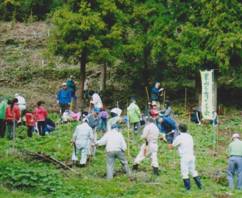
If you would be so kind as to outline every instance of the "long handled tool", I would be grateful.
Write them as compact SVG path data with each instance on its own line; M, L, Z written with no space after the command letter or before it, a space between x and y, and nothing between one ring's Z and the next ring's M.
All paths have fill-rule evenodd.
M145 90L147 98L147 102L148 108L147 107L148 113L147 111L148 117L150 116L149 111L150 113L150 107L149 102L150 104L150 99L148 89L146 85Z

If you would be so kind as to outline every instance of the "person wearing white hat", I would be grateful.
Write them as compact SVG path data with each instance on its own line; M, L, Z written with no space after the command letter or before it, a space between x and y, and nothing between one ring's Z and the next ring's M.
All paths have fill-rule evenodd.
M81 154L80 165L82 167L86 165L88 157L90 144L92 144L94 137L93 131L91 127L90 127L88 123L88 119L84 118L83 121L83 123L78 125L75 130L72 139L72 143L74 147L72 155L72 161L75 163L78 159L78 154Z
M93 109L98 109L100 111L101 108L103 108L103 104L100 96L98 93L91 91L93 92L90 92L91 97L90 104L92 107L93 105Z
M115 124L122 119L120 118L122 117L120 117L122 113L122 110L120 108L114 107L116 108L111 109L110 114L111 118L108 120L107 125L107 131L111 130L111 126Z
M229 145L228 149L229 155L228 167L227 172L227 177L229 184L230 189L233 190L234 188L234 178L237 174L237 188L240 190L242 190L242 141L240 140L240 136L238 133L234 133L232 137L232 141Z

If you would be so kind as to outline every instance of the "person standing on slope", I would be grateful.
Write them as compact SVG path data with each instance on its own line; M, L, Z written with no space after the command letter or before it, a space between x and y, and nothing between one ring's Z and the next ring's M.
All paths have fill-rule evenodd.
M237 188L240 190L242 190L242 141L240 140L240 136L238 133L234 133L232 137L232 141L229 145L228 151L229 153L229 159L228 163L227 176L229 184L230 189L233 190L234 188L234 178L237 174Z
M143 130L142 139L144 139L145 143L141 146L139 154L137 156L134 161L133 170L138 170L138 167L141 162L142 161L147 157L151 157L151 165L153 169L153 174L155 175L159 175L159 167L157 155L158 151L158 143L159 135L160 133L158 128L155 123L155 120L151 118L149 118L147 123Z
M190 182L189 174L191 174L198 188L201 189L202 187L201 180L200 182L200 178L198 175L198 171L197 173L195 165L194 146L193 139L191 135L187 133L187 126L184 124L180 124L178 127L181 134L176 137L173 143L171 148L176 147L178 147L178 151L180 156L180 165L181 173L186 190L190 190L191 187Z
M141 117L141 113L140 109L136 103L136 101L132 96L131 100L131 104L128 106L127 111L128 119L129 123L131 126L134 132L137 132L139 128L140 124Z
M114 170L114 164L116 159L118 159L120 162L123 168L123 169L127 175L130 175L130 171L128 166L128 162L125 156L125 151L127 148L127 146L124 138L122 134L119 130L120 128L119 124L115 124L111 126L111 130L107 131L101 139L97 141L96 145L100 146L105 145L106 147L106 154L107 158L106 163L107 175L107 179L111 179L113 178Z
M84 167L86 165L88 157L89 149L91 145L94 141L94 137L93 130L89 125L88 123L88 119L84 118L83 121L83 123L78 125L75 130L72 139L72 141L74 148L72 156L72 161L75 163L78 159L78 155L81 154L80 165L82 167Z

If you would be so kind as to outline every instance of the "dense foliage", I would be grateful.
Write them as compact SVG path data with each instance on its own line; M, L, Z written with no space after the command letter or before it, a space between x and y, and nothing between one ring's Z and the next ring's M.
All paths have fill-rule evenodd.
M85 79L85 65L92 62L101 66L106 74L106 67L113 66L113 70L116 77L125 80L127 85L135 89L143 87L156 79L165 81L171 79L180 85L185 85L187 80L194 80L198 75L200 69L216 69L219 79L222 84L242 87L242 82L238 77L241 72L241 45L242 41L241 26L241 17L242 5L238 0L226 1L218 1L200 0L192 1L148 0L144 1L116 0L109 1L105 0L35 0L2 0L0 4L1 20L33 21L46 19L47 16L52 16L54 27L52 33L50 49L54 54L59 55L72 62L78 62L82 65L81 78ZM127 79L132 73L132 78Z
M230 84L237 87L242 85L237 79L241 69L242 56L241 51L242 36L241 31L241 15L242 7L240 2L236 0L228 1L210 1L206 0L186 1L162 1L156 0L138 1L69 1L65 7L60 9L54 14L53 21L56 28L54 32L55 52L68 58L75 59L79 59L83 49L86 49L86 55L94 58L86 60L87 63L91 61L99 64L105 62L110 62L110 60L119 60L115 66L115 70L118 78L125 80L129 85L134 85L133 88L141 88L148 84L151 80L160 79L164 80L171 79L176 82L181 86L187 79L194 80L199 76L199 69L215 69L221 82L225 84L230 79ZM118 49L118 53L115 53L115 49ZM131 74L133 78L128 78Z
M48 14L58 7L64 3L64 0L1 0L0 3L0 11L1 15L0 16L0 20L10 21L13 20L20 21L37 20L42 20L46 18Z

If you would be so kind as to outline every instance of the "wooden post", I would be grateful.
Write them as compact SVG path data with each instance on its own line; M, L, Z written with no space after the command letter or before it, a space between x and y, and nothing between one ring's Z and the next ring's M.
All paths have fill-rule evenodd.
M217 118L217 126L213 126L214 128L214 157L216 155L217 151L218 137L219 128L218 117ZM230 136L231 138L231 135Z
M127 152L128 158L129 160L130 154L130 127L129 127L128 128L128 139L127 144L128 142L127 147ZM129 125L128 123L128 127Z
M185 111L187 111L187 88L185 88L185 102L184 100Z
M165 104L166 96L166 90L164 90L163 99L163 108L165 108Z

